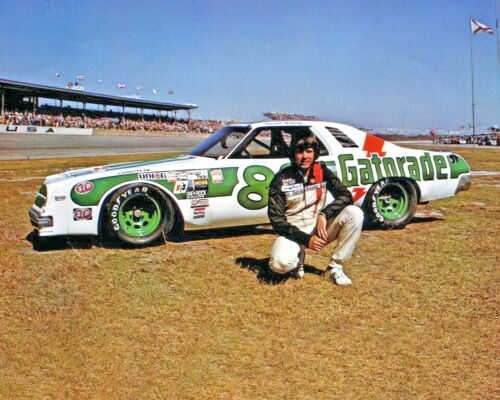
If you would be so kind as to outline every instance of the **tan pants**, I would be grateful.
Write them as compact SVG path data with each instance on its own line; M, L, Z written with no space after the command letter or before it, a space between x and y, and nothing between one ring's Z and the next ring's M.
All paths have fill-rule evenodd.
M350 258L361 233L364 215L362 211L358 206L350 205L343 209L336 218L328 223L327 228L328 238L327 243L335 242L331 259L331 264L342 264ZM273 271L281 274L285 274L296 268L299 264L303 250L299 244L279 235L271 248L270 267ZM310 234L314 231L316 224L315 223L298 228L304 232Z

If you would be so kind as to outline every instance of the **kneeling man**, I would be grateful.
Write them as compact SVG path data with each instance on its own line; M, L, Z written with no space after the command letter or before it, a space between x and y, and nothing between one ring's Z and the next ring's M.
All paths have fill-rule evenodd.
M318 251L331 242L336 242L325 275L337 285L351 285L351 280L343 270L343 263L349 259L352 254L361 232L363 221L363 212L359 207L354 206L351 193L333 173L322 163L316 161L319 155L319 146L315 136L312 134L293 138L290 149L290 158L293 164L277 173L270 185L269 194L268 216L273 227L278 236L271 250L270 267L273 271L282 274L289 273L299 278L304 276L303 262L306 248ZM327 191L333 195L334 200L326 205Z

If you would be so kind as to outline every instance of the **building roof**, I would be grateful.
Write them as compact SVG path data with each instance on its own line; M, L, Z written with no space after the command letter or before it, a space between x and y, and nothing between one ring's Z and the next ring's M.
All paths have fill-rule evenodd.
M167 103L142 99L138 99L102 94L43 85L0 79L0 90L5 90L7 96L9 91L14 91L23 92L27 96L35 96L43 98L58 99L69 101L106 105L135 108L139 108L164 111L189 110L198 108L197 104L171 103Z

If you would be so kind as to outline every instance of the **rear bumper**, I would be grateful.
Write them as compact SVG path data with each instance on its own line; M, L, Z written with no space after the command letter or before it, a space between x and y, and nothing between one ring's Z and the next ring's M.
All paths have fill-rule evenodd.
M458 185L456 190L455 193L456 194L461 191L465 191L470 189L471 185L471 176L468 172L468 174L463 174L460 176Z
M53 217L51 216L42 216L41 210L38 206L33 206L29 211L29 215L31 223L34 227L38 229L45 228L49 228L53 226Z

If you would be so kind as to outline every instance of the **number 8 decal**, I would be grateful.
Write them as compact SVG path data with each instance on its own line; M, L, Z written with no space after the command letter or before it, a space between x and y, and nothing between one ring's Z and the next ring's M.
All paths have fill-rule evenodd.
M274 172L269 168L261 166L248 166L243 173L243 179L247 185L240 190L237 197L239 204L243 207L250 210L257 210L266 207L268 203L268 188L274 176Z

